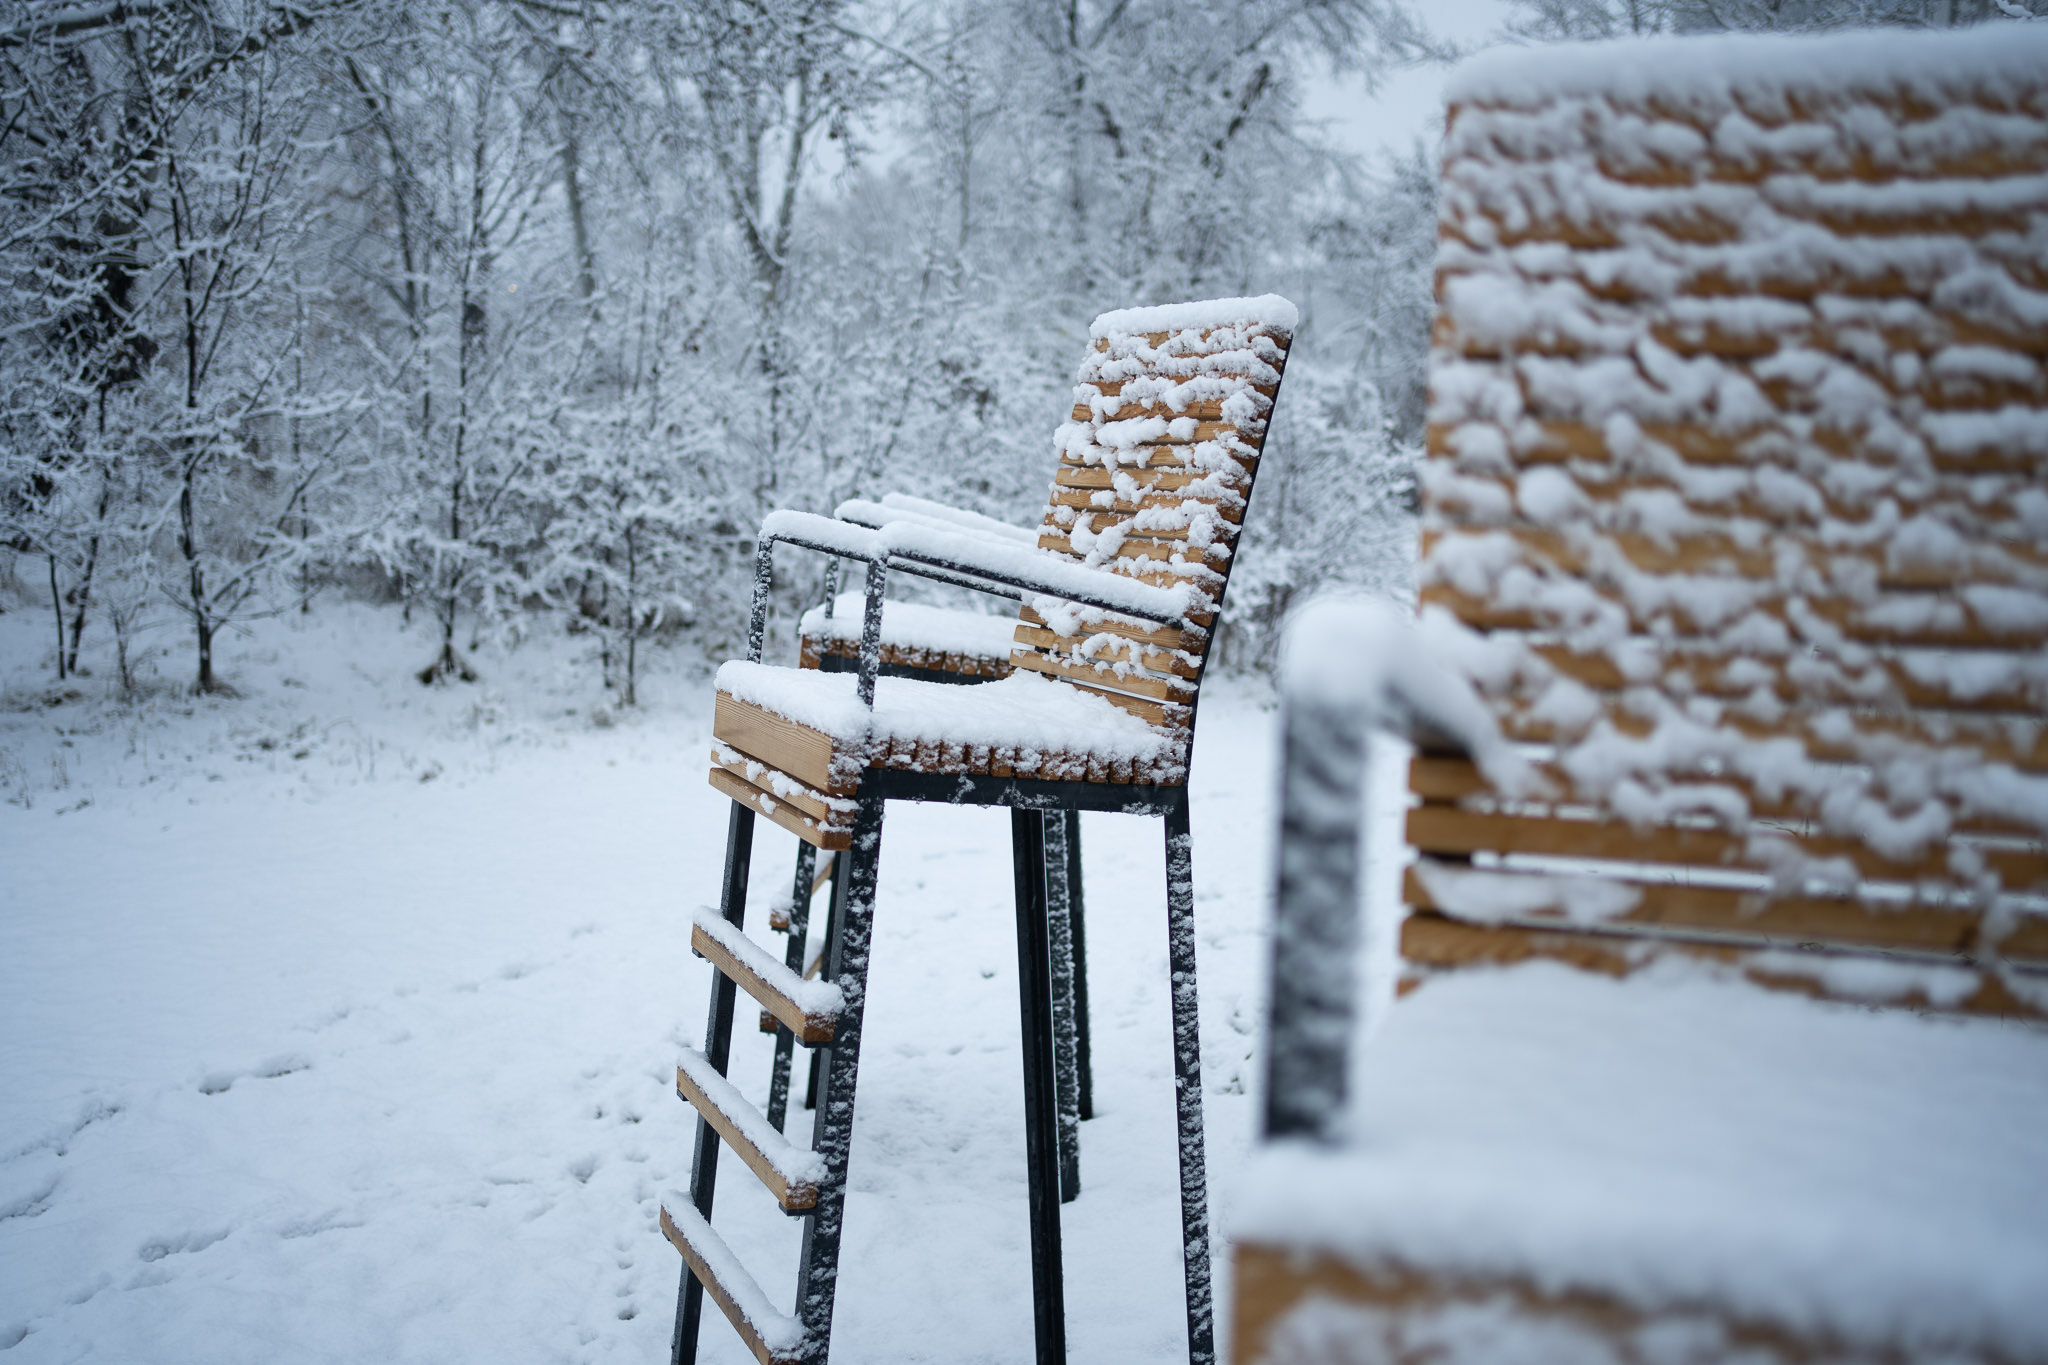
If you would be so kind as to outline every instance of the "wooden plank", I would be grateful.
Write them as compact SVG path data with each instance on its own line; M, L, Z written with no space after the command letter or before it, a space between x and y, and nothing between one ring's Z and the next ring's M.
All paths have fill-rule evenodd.
M1496 797L1481 771L1468 759L1439 755L1418 755L1410 760L1409 791L1430 802L1476 801L1482 810ZM1710 785L1737 793L1747 804L1753 818L1794 821L1816 818L1816 810L1786 791L1764 792L1740 775L1687 768L1666 773L1671 780ZM1956 816L1955 832L2042 841L2045 833L2037 826L1998 812L1982 812ZM1605 785L1590 789L1579 787L1570 776L1553 763L1539 760L1533 765L1557 794L1557 803L1598 807L1605 803L1609 791ZM1858 764L1840 764L1843 782L1861 782L1868 770ZM1529 803L1517 802L1516 809L1529 809Z
M733 954L699 925L692 925L691 949L705 958L767 1009L805 1045L813 1047L831 1043L837 1017L831 1013L809 1014L792 998L777 988Z
M1190 701L1195 693L1192 685L1180 679L1156 676L1148 673L1120 673L1110 667L1077 661L1027 648L1013 650L1012 661L1016 667L1093 685L1097 689L1110 690L1161 701Z
M1134 417L1160 416L1172 419L1190 417L1200 420L1218 421L1222 419L1223 398L1189 400L1179 409L1172 408L1162 399L1149 406L1138 402L1122 403L1114 414L1105 414L1100 421L1124 421ZM1097 421L1093 407L1084 400L1074 403L1070 419L1078 424ZM1098 384L1105 397L1120 396L1121 383Z
M1090 508L1089 530L1097 534L1103 534L1116 527L1126 525L1134 519L1135 513ZM1127 538L1155 541L1184 542L1188 535L1185 527L1153 527L1134 529L1127 533ZM1049 518L1039 526L1041 537L1055 535L1065 538L1071 531L1071 525ZM1188 499L1174 499L1173 506L1185 506Z
M830 851L842 850L851 847L851 826L837 827L824 824L812 818L787 801L772 796L722 767L713 766L708 774L711 785L725 795L747 806L821 850Z
M1154 626L1107 621L1089 623L1083 628L1090 634L1113 634L1123 638L1169 650L1185 650L1198 653L1206 648L1207 632L1168 626ZM1050 622L1028 604L1019 609L1020 630L1026 626L1051 630Z
M1594 544L1617 551L1632 567L1653 574L1732 574L1765 581L1777 581L1787 563L1826 574L1845 566L1868 566L1880 588L1953 591L1960 583L1999 583L2048 588L2048 546L1995 540L1967 547L1968 564L1893 563L1885 542L1848 546L1827 544L1804 528L1754 527L1753 544L1743 544L1724 531L1663 537L1589 527L1571 531L1514 523L1501 526L1437 526L1423 530L1420 551L1425 562L1441 547L1482 536L1506 535L1529 553L1532 564L1545 562L1571 573L1584 574L1598 567L1590 549Z
M715 698L713 736L746 754L794 776L803 783L832 795L851 796L857 789L857 780L835 782L831 771L834 748L832 737L720 691Z
M1808 755L1816 760L1854 762L1865 756L1861 748L1879 740L1899 740L1931 748L1973 752L1985 762L2010 764L2027 771L2048 771L2048 726L2036 716L2010 718L1956 713L1895 712L1826 708L1815 711L1798 710L1769 721L1730 711L1723 714L1719 724L1749 738L1792 737L1801 740ZM1562 731L1550 721L1529 716L1522 699L1495 700L1493 711L1507 737L1529 743L1567 743L1581 731ZM1651 723L1610 699L1596 717L1632 737L1650 734Z
M1603 922L1613 926L1650 925L1779 939L1788 948L1817 942L1857 949L1884 949L1960 955L1974 951L2012 961L2032 960L2033 942L2024 939L2017 953L1981 949L1977 939L1983 921L1980 911L1921 903L1883 904L1852 899L1803 896L1774 897L1762 892L1619 877L1610 880L1640 898L1632 909ZM1455 906L1446 906L1431 892L1432 866L1420 864L1404 870L1403 894L1409 905L1461 919ZM1531 883L1556 882L1554 875L1538 871L1488 869L1483 875ZM1434 875L1463 873L1464 868L1443 868ZM1550 911L1523 918L1548 918ZM1570 887L1569 881L1558 888L1561 895ZM1559 928L1572 927L1560 919Z
M1177 558L1192 561L1198 559L1218 565L1226 562L1227 556L1219 557L1191 546L1183 540L1159 540L1138 536L1130 536L1123 540L1111 560L1140 560L1171 561ZM1062 530L1042 530L1037 543L1039 548L1081 557L1081 552L1073 546L1067 533ZM1217 542L1216 550L1227 552L1231 547L1225 542Z
M851 818L850 812L834 808L824 794L799 782L785 773L779 774L798 790L774 790L778 784L767 778L767 766L729 749L715 740L711 756L713 764L775 800L793 805L822 827L844 824Z
M1263 423L1256 423L1244 428L1235 423L1214 419L1197 419L1194 432L1178 436L1169 431L1147 442L1141 447L1164 454L1174 447L1235 437L1256 447L1263 436ZM1099 426L1114 422L1159 417L1171 422L1184 415L1162 410L1140 409L1112 418L1104 418L1098 423L1092 416L1076 417L1077 421Z
M1582 653L1564 644L1531 642L1531 649L1560 673L1599 691L1617 691L1651 682L1671 695L1746 698L1763 689L1787 704L1806 706L1843 706L1900 711L1916 709L1980 711L2038 715L2048 700L2048 676L2035 692L2022 685L1998 688L1952 687L1950 673L1928 681L1896 656L1872 652L1861 667L1852 667L1835 652L1816 649L1800 660L1727 651L1707 651L1674 641L1662 648L1658 673L1648 678L1625 675L1607 653ZM1631 646L1656 648L1659 642L1638 638ZM2024 663L2024 657L2014 652L2014 663Z
M1144 468L1112 471L1100 466L1075 466L1062 463L1056 470L1054 481L1056 487L1083 489L1112 489L1117 475L1128 479L1138 488L1166 490L1183 488L1205 476L1178 469ZM1217 476L1225 487L1235 489L1249 484L1249 477L1234 476L1227 470Z
M1103 515L1127 516L1143 509L1181 506L1186 498L1170 491L1146 493L1133 500L1125 499L1106 488L1093 489L1056 487L1050 492L1051 505L1072 507ZM1221 519L1236 524L1242 523L1244 513L1243 498L1205 500Z
M1671 936L1650 937L1585 929L1471 925L1428 911L1415 911L1402 924L1400 950L1403 960L1419 967L1442 970L1484 965L1510 965L1535 959L1552 960L1617 978L1632 973L1664 950L1736 964L1751 981L1769 988L1869 1005L1868 999L1829 994L1818 976L1787 972L1766 962L1756 966L1754 950L1704 937L1693 941ZM2044 1017L2036 1007L2007 989L1996 973L1977 971L1975 991L1961 998L1931 999L1916 987L1885 1003L1900 1008L2030 1018ZM1786 951L1773 949L1773 958L1782 962Z
M761 1365L802 1365L805 1358L800 1335L795 1346L784 1344L785 1336L774 1346L765 1338L761 1327L740 1305L740 1299L766 1304L765 1294L750 1280L744 1288L726 1285L712 1269L714 1262L737 1267L739 1263L712 1230L691 1209L678 1220L664 1201L659 1217L662 1233L682 1255L694 1276L723 1313ZM779 1326L796 1321L785 1317Z
M1621 820L1583 819L1477 812L1449 806L1423 805L1408 812L1408 841L1422 851L1462 854L1485 852L1539 855L1637 863L1668 863L1734 870L1769 871L1747 849L1750 838L1779 841L1817 859L1845 858L1865 877L1880 880L1912 879L1951 882L1947 843L1909 860L1891 860L1859 840L1823 835L1803 835L1755 823L1745 835L1714 829L1663 825L1640 828ZM2048 852L1977 845L1974 851L2009 891L2048 884Z
M1007 676L1012 670L1006 651L1002 656L962 653L941 653L885 643L881 650L881 663L886 668L910 668L992 679ZM836 637L802 636L800 640L800 667L819 668L825 656L858 660L859 641Z
M1869 605L1825 598L1796 597L1801 609L1827 622L1847 638L1876 645L1935 648L2037 649L2048 645L2048 622L2029 620L2014 623L2008 630L1983 620L1959 598L1948 594L1922 594L1927 600L1919 603L1895 592ZM1422 604L1445 607L1468 625L1491 629L1556 630L1576 623L1552 619L1530 608L1504 605L1494 598L1472 596L1442 581L1425 581L1418 595ZM1661 602L1642 609L1618 588L1590 579L1582 581L1600 598L1625 614L1635 633L1650 634L1661 621L1678 625L1686 638L1713 638L1721 623L1700 623L1686 610L1683 601L1667 610ZM1760 614L1782 623L1793 639L1807 640L1810 635L1783 596L1765 596L1752 603L1746 614ZM1894 613L1894 619L1883 619L1882 612Z
M1191 660L1177 653L1147 648L1134 644L1098 646L1089 657L1109 663L1126 662L1160 673L1168 673L1191 680L1199 678L1200 660ZM1071 637L1059 635L1050 630L1020 624L1015 631L1016 642L1051 651L1071 650L1090 636Z
M815 1208L819 1192L818 1183L806 1180L791 1181L734 1116L711 1098L684 1066L679 1064L676 1070L676 1092L711 1124L725 1143L747 1164L786 1212L798 1212Z

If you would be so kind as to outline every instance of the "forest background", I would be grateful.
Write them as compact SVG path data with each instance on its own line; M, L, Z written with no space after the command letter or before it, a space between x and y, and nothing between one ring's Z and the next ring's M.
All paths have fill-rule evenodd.
M1341 149L1303 107L1317 81L1371 90L1396 71L1455 58L1422 7L1378 0L7 0L0 21L0 610L44 613L53 681L78 673L83 642L110 647L115 696L176 676L206 692L226 688L222 633L331 593L397 602L438 629L423 681L468 677L478 644L550 629L584 634L606 687L631 704L650 641L686 641L713 657L737 643L758 518L775 505L825 511L847 496L911 491L1023 523L1042 506L1052 443L1090 318L1112 307L1273 290L1299 302L1303 321L1218 647L1225 666L1262 667L1290 601L1334 583L1409 591L1436 223L1430 146L1365 158ZM1530 42L1636 33L2024 21L2044 0L1520 0L1500 38ZM818 566L795 564L777 587L781 618L817 596Z

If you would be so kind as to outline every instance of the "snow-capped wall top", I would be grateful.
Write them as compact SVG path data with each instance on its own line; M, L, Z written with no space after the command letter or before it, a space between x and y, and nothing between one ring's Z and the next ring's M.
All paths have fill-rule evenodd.
M1292 302L1273 293L1254 297L1207 300L1110 311L1097 316L1090 329L1091 338L1099 340L1115 336L1210 328L1239 324L1260 324L1290 337L1298 322L1298 310Z
M2039 109L2041 69L2048 65L2048 24L1993 23L1940 34L1918 30L1808 36L1728 36L1622 40L1528 48L1495 48L1461 64L1446 83L1449 103L1535 107L1563 96L1604 95L1628 101L1651 99L1670 104L1721 105L1767 99L1791 86L1808 95L1856 97L1885 92L1907 94L1937 108L1967 98Z

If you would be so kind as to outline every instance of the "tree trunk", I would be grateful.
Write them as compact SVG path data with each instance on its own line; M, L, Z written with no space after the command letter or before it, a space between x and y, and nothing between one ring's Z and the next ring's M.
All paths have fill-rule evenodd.
M56 554L52 552L47 555L50 592L56 628L57 642L56 662L59 682L66 678L65 648L65 633L62 598L59 590Z

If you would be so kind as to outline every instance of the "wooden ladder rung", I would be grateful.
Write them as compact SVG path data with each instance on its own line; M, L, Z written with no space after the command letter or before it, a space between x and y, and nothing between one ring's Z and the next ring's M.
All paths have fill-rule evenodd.
M797 1318L776 1311L763 1291L696 1209L685 1192L673 1191L663 1196L659 1222L664 1235L680 1252L695 1277L722 1311L762 1365L802 1365L805 1332Z
M836 984L802 979L711 909L698 910L692 932L692 948L764 1006L808 1047L831 1043L843 999Z
M696 1049L684 1048L677 1064L676 1092L703 1116L764 1183L786 1212L806 1212L815 1208L824 1170L822 1160L812 1151L794 1146Z

